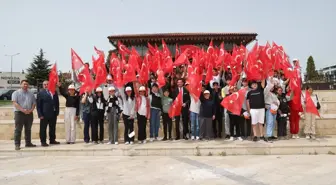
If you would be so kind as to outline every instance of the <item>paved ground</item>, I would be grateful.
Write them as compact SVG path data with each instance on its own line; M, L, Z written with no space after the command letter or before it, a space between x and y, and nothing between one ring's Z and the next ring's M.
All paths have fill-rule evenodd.
M18 158L14 157L0 157L0 184L7 185L94 185L126 184L135 185L147 184L164 185L178 185L176 184L191 185L199 184L206 185L223 184L228 185L232 184L251 185L265 185L269 184L280 185L288 185L292 184L297 185L332 185L336 184L336 178L335 174L336 170L336 157L328 155L319 155L317 156L245 156L207 157L120 157L22 157Z

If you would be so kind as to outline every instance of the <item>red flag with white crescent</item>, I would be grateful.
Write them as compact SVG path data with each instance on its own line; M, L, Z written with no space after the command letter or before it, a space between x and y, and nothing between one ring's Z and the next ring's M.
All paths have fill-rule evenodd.
M314 103L308 91L306 89L305 98L306 112L308 112L316 115L320 117L320 115L317 108Z
M168 111L169 117L172 118L176 116L177 116L181 115L182 105L182 91L180 91L177 97L172 104L172 105Z
M222 100L221 105L229 111L236 115L241 115L241 110L245 99L246 89L247 88L242 88L237 92L233 93L230 95L226 97Z
M48 89L53 95L55 94L56 86L56 85L58 82L59 81L57 71L57 69L56 62L52 67L49 74L49 78Z
M123 55L126 54L130 54L131 52L126 46L121 43L121 41L118 41L118 47L119 53Z
M86 91L88 91L92 90L94 85L90 74L89 70L78 55L72 48L71 50L72 68L77 78L78 82L80 82L82 85L80 89L80 94L82 94Z

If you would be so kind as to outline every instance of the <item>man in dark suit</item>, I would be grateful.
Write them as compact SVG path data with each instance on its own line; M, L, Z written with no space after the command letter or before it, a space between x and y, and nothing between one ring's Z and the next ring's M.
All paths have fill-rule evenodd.
M174 100L178 95L181 90L182 92L182 100L183 104L182 105L182 109L181 116L176 116L175 119L176 138L176 140L178 140L180 139L180 129L179 131L180 125L180 119L182 115L183 129L183 137L186 141L188 139L187 135L189 132L188 126L189 118L189 112L190 100L190 96L188 90L183 86L184 84L183 79L178 79L177 82L177 89L176 87L173 93Z
M40 119L40 134L41 146L45 147L49 146L46 142L46 133L47 127L49 124L49 136L50 144L60 144L60 143L56 141L56 127L57 117L59 114L59 100L57 92L56 91L54 95L47 89L48 85L48 81L44 81L43 84L43 88L39 93L37 99L37 106L38 116Z

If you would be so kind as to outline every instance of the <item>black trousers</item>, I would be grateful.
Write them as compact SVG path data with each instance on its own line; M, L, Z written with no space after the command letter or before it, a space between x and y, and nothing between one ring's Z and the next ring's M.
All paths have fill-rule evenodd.
M137 113L138 127L138 141L141 141L146 140L146 126L147 120L146 116L143 116Z
M167 135L168 133L169 138L172 138L172 119L170 118L168 113L163 113L162 117L163 121L163 128L164 134L164 138L168 138Z
M92 141L98 141L98 126L99 128L99 141L103 141L104 139L104 111L99 110L98 112L94 113L92 113L92 122L91 127L92 137Z
M189 132L189 108L187 107L182 107L182 113L181 111L182 116L183 128L183 137L185 138ZM181 116L176 116L175 118L175 122L176 138L179 139L180 139L180 130L179 128Z
M24 127L25 133L25 140L26 144L30 144L31 142L31 129L33 121L33 113L29 114L24 114L24 113L19 111L15 111L15 124L14 139L15 145L16 145L20 146L21 142L21 136L23 127Z
M241 122L242 124L240 128L241 130L241 136L246 137L251 136L251 119L246 119L244 117L242 122Z
M134 135L131 139L128 135L132 132L134 131L134 119L129 119L130 116L124 115L123 113L124 129L124 141L127 142L132 142L130 141L134 142Z
M278 126L277 135L278 137L282 137L287 136L287 117L278 117L277 120Z
M222 136L222 118L223 120L222 116L223 116L219 110L217 110L215 117L215 118L212 122L212 126L214 138L218 138L217 137L221 138Z
M55 142L56 138L56 133L55 135L56 130L56 126L57 116L55 115L54 117L50 118L48 118L40 119L40 131L39 136L40 134L40 139L41 143L46 143L46 133L48 125L49 125L49 141L51 142Z
M236 137L241 137L241 131L240 127L242 123L240 122L243 122L243 117L237 115L229 114L230 124L230 133L234 133L234 129L236 129Z

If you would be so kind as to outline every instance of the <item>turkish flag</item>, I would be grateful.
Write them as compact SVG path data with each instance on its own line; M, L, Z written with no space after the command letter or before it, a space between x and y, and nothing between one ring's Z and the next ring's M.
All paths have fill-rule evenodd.
M218 67L222 66L222 63L224 59L225 54L224 43L223 41L220 46L219 53L219 55L215 63L216 65L216 67Z
M221 103L222 106L231 112L236 115L241 115L241 110L245 99L246 89L247 88L242 88L237 92L233 93L230 95L224 98Z
M205 81L205 84L208 84L213 78L213 69L212 64L209 64L207 70Z
M198 101L201 94L202 88L202 77L201 75L197 73L197 69L194 69L192 72L188 73L188 80L190 84L189 87L189 91L192 96L193 96L196 101Z
M157 78L158 76L157 82L160 89L162 87L165 86L166 82L164 75L164 73L162 69L158 69L157 72Z
M180 91L177 97L172 104L172 105L168 111L169 117L172 118L176 116L179 116L181 114L182 106L182 91Z
M146 64L144 63L142 63L142 65L139 75L139 82L142 84L146 84L148 82L149 78L149 70Z
M129 82L131 82L136 81L136 77L135 72L133 66L129 65L131 64L126 64L125 67L125 73L123 75L123 83L126 84Z
M49 78L48 89L53 95L55 94L56 86L57 82L59 81L57 72L57 68L56 63L52 66L50 73L49 74Z
M188 50L185 50L177 59L176 61L175 59L174 66L179 66L184 64L188 64L189 63L187 55Z
M178 58L180 54L179 49L177 44L176 43L175 53L175 57L173 58L177 59Z
M181 52L182 53L187 52L185 53L187 57L190 57L197 53L200 49L199 47L192 45L182 45L180 46ZM177 59L177 57L174 58Z
M310 95L308 91L306 90L305 96L306 112L308 112L316 115L320 117L320 115Z
M94 48L95 50L98 55L98 58L96 59L95 60L93 56L93 60L94 72L96 76L95 79L95 88L96 88L102 84L106 82L107 72L105 64L105 59L104 52L100 50L98 50L95 46Z
M89 70L78 55L72 48L71 51L71 56L72 64L72 68L78 80L78 82L82 83L82 85L80 89L80 94L82 94L86 91L89 91L93 89L93 84L91 76Z
M121 43L121 41L118 41L118 45L117 43L118 47L119 53L123 55L126 54L130 54L131 52L126 46Z
M116 86L120 88L124 85L123 83L123 79L121 67L117 67L116 69L115 67L115 71L113 75L114 75L114 78Z
M214 54L215 50L213 45L213 41L211 39L209 46L207 50L207 53L211 54L210 55Z

